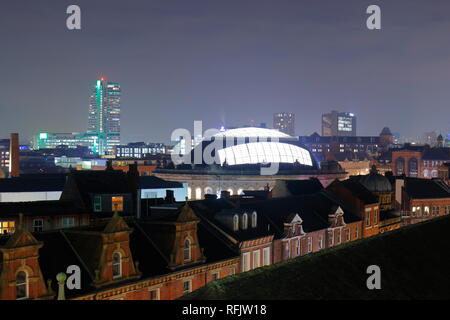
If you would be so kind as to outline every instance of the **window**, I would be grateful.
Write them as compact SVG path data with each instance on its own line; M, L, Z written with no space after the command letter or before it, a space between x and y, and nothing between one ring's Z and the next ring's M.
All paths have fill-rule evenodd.
M323 247L323 236L321 235L318 236L318 241L319 249L322 249Z
M432 215L435 216L439 216L440 214L440 207L438 206L433 206L432 209Z
M183 294L186 294L191 292L192 290L191 280L188 280L183 282Z
M284 243L285 249L285 259L289 259L290 257L290 245L289 241Z
M355 232L355 239L358 239L359 237L359 228L357 225Z
M351 240L350 237L351 237L350 233L350 229L347 229L346 232L346 240L347 242Z
M33 232L42 232L43 230L43 219L34 219L33 222Z
M370 227L371 224L370 217L371 210L369 209L370 210L366 210L365 215L365 223L366 227Z
M121 254L118 252L114 253L113 256L112 266L113 272L113 278L120 278L122 275L122 263L121 258L122 260Z
M250 270L250 253L248 252L244 253L243 252L243 256L242 263L243 263L242 267L242 271L245 272Z
M102 210L102 200L101 196L94 196L94 212L101 212Z
M447 214L445 215L450 214L450 206L446 205L448 206L445 206L444 211L445 209L444 213Z
M342 239L341 230L342 229L338 229L337 232L337 238L338 238L337 240L337 244L341 244Z
M112 210L115 211L123 211L123 197L121 196L114 196L116 197L112 197Z
M63 217L61 221L61 224L62 228L67 228L74 227L75 225L75 218L73 217Z
M374 211L373 220L373 224L376 225L378 224L378 208L375 208Z
M235 273L235 268L234 267L230 267L229 274L230 275L234 275Z
M330 231L328 235L329 235L329 244L331 248L334 244L334 232L332 231Z
M155 289L150 290L150 300L160 300L160 292L159 288Z
M16 276L16 299L24 299L28 298L28 280L27 273L24 271L19 271Z
M184 262L192 260L191 259L191 244L189 239L185 239L183 249Z
M264 266L269 265L270 265L270 247L267 247L263 249L263 264Z
M15 221L0 221L0 232L1 234L14 233L15 229Z
M242 227L245 231L247 229L248 225L248 216L245 212L242 217Z
M201 198L201 188L196 188L195 192L195 196L196 200L202 199Z
M298 257L301 253L301 241L302 240L298 239L297 244L297 255Z
M425 206L424 209L424 214L425 216L429 216L430 212L430 210L428 206Z
M253 252L253 268L259 268L260 266L260 251L259 249L254 251Z
M252 214L252 228L256 228L257 226L257 213L254 211Z
M234 215L233 218L233 231L238 231L239 227L239 219L238 215Z
M211 276L213 282L214 281L216 280L219 279L219 272L213 272Z
M311 253L312 251L312 237L308 237L308 253Z

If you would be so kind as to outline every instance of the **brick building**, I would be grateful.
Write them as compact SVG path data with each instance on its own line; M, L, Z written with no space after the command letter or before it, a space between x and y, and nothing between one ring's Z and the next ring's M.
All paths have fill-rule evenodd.
M402 177L395 177L396 195L395 201L401 211L404 224L411 224L434 218L440 216L450 214L450 187L440 179L426 179Z
M0 240L0 249L2 256L0 287L0 294L3 299L54 299L58 288L55 278L56 274L66 271L69 266L75 265L79 267L81 272L81 284L80 289L65 290L65 296L69 299L93 300L100 299L114 300L129 299L175 299L212 281L239 272L238 266L239 258L206 230L199 228L199 220L187 204L180 208L163 214L157 214L144 220L124 219L117 213L109 220L88 226L33 234L20 227L14 235L3 235Z

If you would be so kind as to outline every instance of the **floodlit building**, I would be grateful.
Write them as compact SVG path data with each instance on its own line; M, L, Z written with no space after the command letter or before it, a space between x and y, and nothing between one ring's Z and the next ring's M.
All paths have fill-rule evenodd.
M330 113L326 113L322 115L322 136L356 136L356 117L353 113L345 112L331 111Z
M96 82L93 92L90 98L88 124L88 133L100 135L105 135L106 141L106 146L105 151L111 154L113 151L115 146L120 144L120 119L121 105L120 101L121 97L121 86L117 83L107 82L104 78L100 78Z
M303 147L296 138L276 130L252 127L227 130L218 133L209 141L204 141L195 148L190 154L190 163L170 164L164 168L155 170L153 174L168 181L179 181L188 183L188 199L202 199L207 194L214 194L220 196L222 191L227 191L232 195L242 194L243 190L263 190L272 188L278 180L291 180L308 179L316 176L325 186L336 178L341 179L346 177L346 173L341 169L337 163L324 163L321 167L308 150ZM210 153L214 160L214 164L208 164L203 157ZM268 174L263 173L270 170L271 165L278 166L277 170ZM199 163L195 159L198 155L202 156Z

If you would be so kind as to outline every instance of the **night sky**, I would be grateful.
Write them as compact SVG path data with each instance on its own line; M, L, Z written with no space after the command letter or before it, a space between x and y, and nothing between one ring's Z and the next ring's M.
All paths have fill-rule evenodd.
M169 142L172 130L176 128L192 129L194 120L204 120L204 129L224 125L233 126L264 122L272 127L272 113L281 111L296 112L296 133L301 135L320 130L321 113L334 109L355 113L358 118L358 135L378 135L384 125L406 136L417 136L426 131L449 132L450 107L450 0L349 1L299 0L128 0L52 0L0 0L0 137L6 138L10 132L19 132L23 143L38 131L59 132L86 131L90 89L99 75L122 85L122 141ZM66 27L66 7L71 4L80 5L82 12L82 31L69 31ZM380 5L382 12L382 31L371 31L366 28L366 8L372 4Z

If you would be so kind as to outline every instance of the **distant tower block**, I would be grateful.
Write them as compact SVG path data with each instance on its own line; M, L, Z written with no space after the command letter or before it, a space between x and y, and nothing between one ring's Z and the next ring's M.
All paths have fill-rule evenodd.
M19 148L19 137L18 133L11 133L10 138L10 155L9 168L10 176L13 177L18 177L20 174L20 169Z

